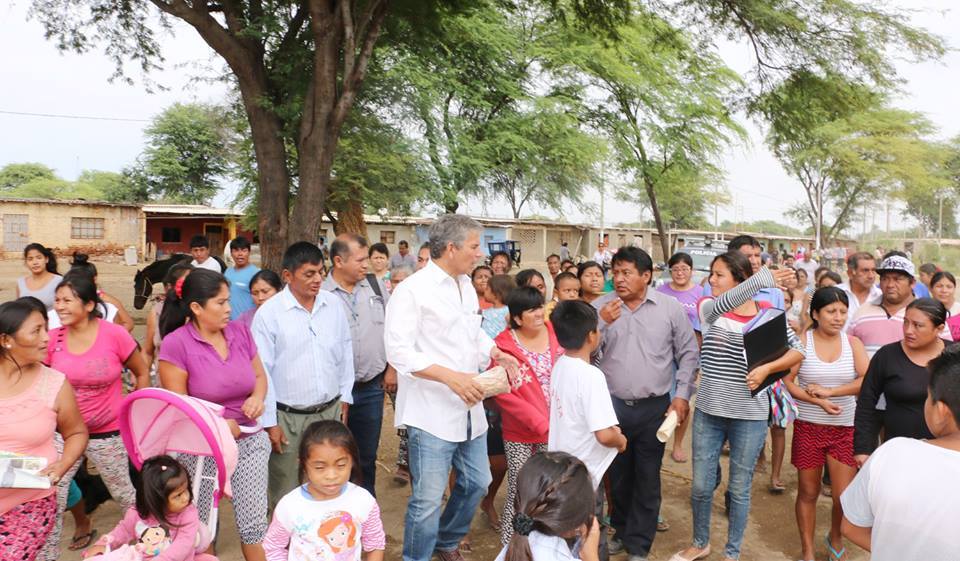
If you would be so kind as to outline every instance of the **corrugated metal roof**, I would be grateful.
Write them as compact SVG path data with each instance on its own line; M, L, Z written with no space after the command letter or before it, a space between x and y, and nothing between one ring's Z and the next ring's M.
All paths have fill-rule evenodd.
M164 215L214 216L233 217L239 217L243 216L243 212L231 209L210 207L203 205L152 204L145 204L141 206L145 214Z
M0 197L0 203L40 204L48 204L71 205L111 207L126 208L140 208L141 204L131 203L121 203L101 201L94 201L78 199L74 200L60 199L19 198L11 197Z

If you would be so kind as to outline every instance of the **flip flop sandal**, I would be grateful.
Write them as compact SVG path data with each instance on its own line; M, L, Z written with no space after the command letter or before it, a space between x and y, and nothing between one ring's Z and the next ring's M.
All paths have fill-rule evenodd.
M778 495L784 493L786 488L781 481L777 483L771 483L769 487L769 493Z
M656 531L659 532L667 532L670 528L670 524L662 517L658 516Z
M76 551L89 547L97 536L98 532L95 528L86 534L78 536L72 538L67 550Z
M825 541L828 551L831 555L831 559L835 561L840 561L844 556L846 552L845 546L838 551L833 548L831 540L829 535L825 536Z

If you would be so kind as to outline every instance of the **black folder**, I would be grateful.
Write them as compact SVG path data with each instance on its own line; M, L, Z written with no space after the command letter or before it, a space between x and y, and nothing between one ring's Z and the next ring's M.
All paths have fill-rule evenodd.
M782 357L790 348L788 344L786 314L781 310L774 308L767 308L753 321L747 325L743 338L747 362L748 373L758 366L777 360ZM764 380L757 389L751 391L752 397L757 395L778 380L782 379L789 373L789 369L773 373Z

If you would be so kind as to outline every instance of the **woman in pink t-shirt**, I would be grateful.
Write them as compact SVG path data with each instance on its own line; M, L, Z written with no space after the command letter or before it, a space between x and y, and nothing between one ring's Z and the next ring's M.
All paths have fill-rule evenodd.
M62 374L43 365L48 343L46 324L46 306L36 298L26 297L0 305L0 451L42 458L47 464L41 472L56 484L80 457L87 442L87 433L75 400L73 390ZM56 487L44 489L9 488L5 481L13 473L4 471L0 477L0 529L0 559L34 560L48 538L57 516ZM54 442L55 431L63 436L65 444L62 456L58 455Z
M85 452L86 458L95 465L111 495L125 510L134 504L135 492L129 476L128 457L119 433L118 415L123 396L121 375L124 367L130 368L135 378L137 390L150 386L149 373L136 342L124 327L101 319L97 311L100 302L96 286L87 275L68 273L56 290L55 307L63 326L50 331L50 340L47 350L47 364L66 375L76 392L77 403L90 434L90 439ZM64 481L67 486L74 475L70 472Z
M267 378L250 331L241 321L230 321L229 284L221 274L196 268L168 293L160 320L162 344L158 359L161 384L166 389L219 404L225 408L224 415L237 440L239 464L231 477L233 507L243 554L247 561L264 560L263 541L267 527L268 464L271 448L270 440L257 422L263 411L267 388ZM190 457L180 457L188 470L195 471L196 462ZM198 497L197 505L209 504L205 497Z

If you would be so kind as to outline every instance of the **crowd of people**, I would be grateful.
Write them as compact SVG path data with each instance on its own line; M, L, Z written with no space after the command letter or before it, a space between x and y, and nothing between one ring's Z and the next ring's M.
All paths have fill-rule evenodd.
M960 474L960 339L955 276L929 263L917 269L907 254L828 251L822 259L846 274L818 264L813 251L767 253L756 238L737 235L713 261L704 282L696 282L693 258L681 250L666 261L670 279L655 283L656 267L648 252L631 246L612 251L602 242L592 260L576 261L566 244L539 269L516 267L510 253L484 254L481 225L464 215L438 217L415 256L405 240L397 253L349 233L329 243L296 242L285 250L279 272L250 263L251 241L238 237L229 243L230 268L212 255L205 237L191 239L192 262L173 265L163 279L164 291L146 315L146 337L138 344L129 312L98 285L96 266L80 253L61 277L55 254L37 243L23 251L28 274L17 281L17 298L0 306L0 452L42 457L49 489L0 488L0 559L56 560L62 548L85 549L86 559L213 560L214 548L200 523L212 497L192 496L190 480L207 474L193 455L157 456L132 470L117 416L124 394L152 386L219 404L237 445L239 459L230 479L235 522L245 561L384 560L386 539L377 498L377 462L385 406L393 404L400 443L394 479L410 486L402 542L403 561L459 561L470 548L469 528L478 508L501 537L501 561L598 560L624 552L628 561L645 561L668 522L661 515L661 470L668 443L659 433L666 419L674 419L670 457L676 463L692 462L690 546L672 555L671 561L691 561L711 556L712 503L723 478L720 456L730 454L724 500L729 521L722 559L739 560L751 509L753 480L770 455L769 493L781 494L788 426L793 424L790 462L797 470L798 559L817 558L816 503L823 492L832 496L832 517L823 543L831 561L844 561L848 542L870 551L873 559L952 560L958 545L948 527L960 513L950 480ZM760 316L779 313L787 334L787 352L750 369L743 336ZM110 533L98 537L82 504L93 497L81 481L96 473L125 516ZM509 379L509 391L487 396L477 374L501 366ZM66 510L75 516L75 535L69 541L60 537ZM503 510L493 501L506 481Z

